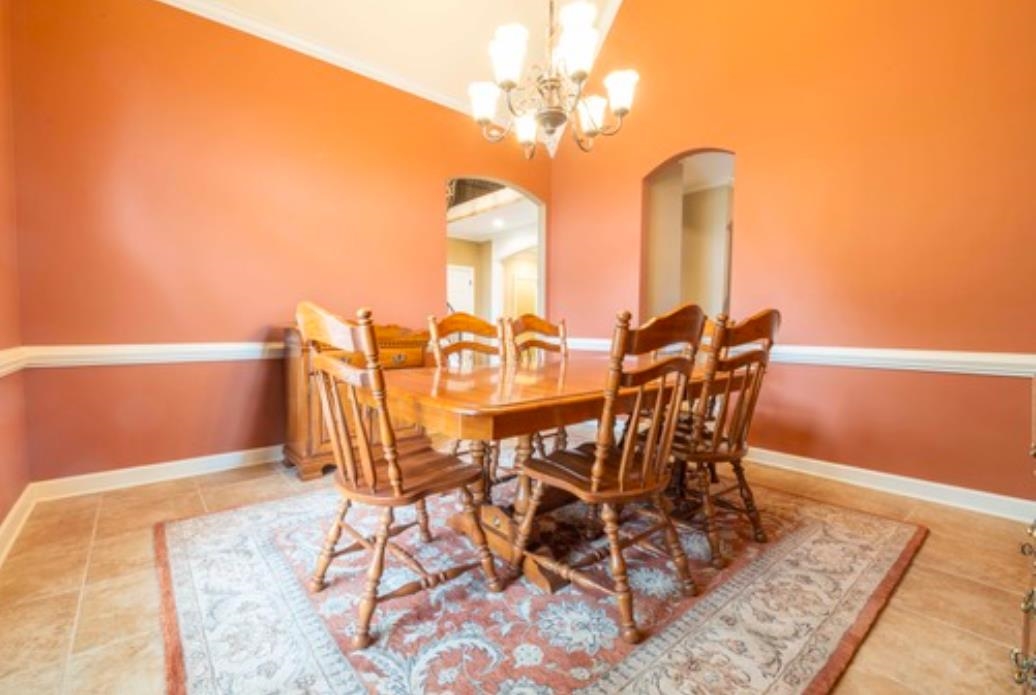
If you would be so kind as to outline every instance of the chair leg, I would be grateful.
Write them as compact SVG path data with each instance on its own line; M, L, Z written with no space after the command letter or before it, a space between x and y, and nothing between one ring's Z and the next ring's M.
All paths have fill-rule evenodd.
M556 434L555 445L554 452L561 451L567 448L568 444L568 435L565 427L559 427Z
M427 510L426 501L423 497L415 503L416 514L419 525L420 537L422 541L427 543L433 540L430 530L429 516Z
M674 462L673 479L672 485L674 497L678 502L686 499L686 479L687 463L683 460L678 459Z
M359 606L358 620L355 635L352 641L353 647L357 649L363 649L369 646L372 640L369 630L372 615L377 604L377 591L384 568L385 552L391 526L393 522L393 512L391 507L386 507L382 514L381 522L376 534L371 563L369 567L364 594Z
M583 537L587 540L593 540L598 538L600 530L600 506L596 504L588 504L585 518L586 524L583 529Z
M461 440L457 440L453 440L450 444L449 453L452 456L457 456L461 445Z
M610 569L613 579L620 617L620 628L622 637L628 643L636 645L643 637L635 625L633 607L633 597L629 584L626 565L622 554L618 530L618 514L612 504L604 504L601 511L605 533L608 538L610 549Z
M311 592L318 592L326 587L325 576L342 533L342 525L351 505L350 500L344 499L339 507L336 517L326 535L324 544L318 557L317 564L308 586Z
M536 454L541 458L546 457L546 452L543 437L539 431L533 434L533 444Z
M740 460L732 461L732 465L738 484L739 492L747 514L752 525L754 534L754 538L757 542L764 543L769 540L762 526L760 515L755 503L753 494L746 479L742 464Z
M716 510L714 500L711 494L711 475L707 465L698 464L698 476L699 492L701 496L704 521L704 530L709 542L712 566L718 569L724 567L726 563L722 553L718 530L716 524Z
M461 487L460 492L463 510L471 524L471 531L486 579L490 591L495 593L502 591L503 587L496 573L493 558L488 546L484 531L481 524L479 510L474 503L472 493L465 487Z
M677 532L667 511L663 500L660 496L655 499L655 505L659 511L664 524L665 539L681 585L681 589L684 596L693 596L698 593L698 589L689 570L688 561Z
M522 514L521 521L514 544L512 556L512 563L520 573L525 552L532 529L536 512L542 498L544 487L542 481L536 480L533 485L532 490ZM524 483L529 480L523 474L522 481Z

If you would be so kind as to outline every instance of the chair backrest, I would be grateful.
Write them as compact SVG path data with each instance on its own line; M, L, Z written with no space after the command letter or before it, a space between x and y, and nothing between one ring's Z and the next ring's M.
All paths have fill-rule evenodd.
M692 445L694 453L721 454L727 457L740 458L748 452L747 439L781 317L776 309L766 309L740 322L731 322L723 314L716 318L711 339L702 349L705 356L701 387L692 405Z
M433 315L428 318L431 345L437 367L448 367L450 356L455 354L459 356L481 354L491 356L495 355L504 358L503 321L494 324L467 313L460 312L449 315L438 321Z
M630 413L616 475L620 491L630 491L666 483L671 472L670 453L677 422L692 372L705 321L705 313L697 305L687 305L660 317L654 318L638 328L630 328L630 312L619 313L613 336L603 410L598 429L591 483L593 493L600 489L610 454L615 444L615 425L619 398L628 397L628 390L635 389L633 407L621 409ZM626 359L645 355L652 357L627 366Z
M533 357L547 353L558 353L564 358L568 355L567 331L564 319L554 324L543 318L533 314L523 314L517 318L504 320L506 349L507 358L516 363L528 361Z
M317 382L325 424L330 435L335 462L344 480L352 487L374 491L385 481L378 481L375 444L379 444L381 457L385 460L389 483L395 495L403 495L403 482L398 460L395 437L386 402L386 388L370 309L359 309L356 321L345 320L310 302L299 303L296 312L296 319L303 340L310 345L313 376ZM356 354L363 355L363 366L350 365L349 357Z

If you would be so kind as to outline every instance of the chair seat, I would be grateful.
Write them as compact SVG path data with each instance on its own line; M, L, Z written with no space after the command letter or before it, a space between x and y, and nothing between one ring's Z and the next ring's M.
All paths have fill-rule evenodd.
M404 483L403 495L395 495L390 484L387 462L381 456L381 447L374 447L376 456L375 465L377 485L372 491L369 486L354 486L343 477L340 470L335 472L335 484L340 493L354 500L368 504L395 506L412 503L429 496L452 490L478 482L482 477L481 467L456 457L435 450L430 439L425 436L415 436L397 441L397 461Z
M592 491L591 483L595 444L587 442L574 449L568 449L554 452L544 458L532 458L523 465L523 473L531 478L565 490L586 503L623 503L652 496L666 488L669 479L652 481L646 485L639 479L639 470L629 472L624 490L619 489L618 481L620 450L613 449L605 464L604 475L596 491Z

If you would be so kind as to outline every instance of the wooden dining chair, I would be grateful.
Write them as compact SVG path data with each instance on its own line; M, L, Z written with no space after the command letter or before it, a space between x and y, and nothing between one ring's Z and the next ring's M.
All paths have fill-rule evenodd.
M505 355L510 362L520 366L533 366L548 355L555 354L564 360L568 355L567 331L564 318L555 324L534 314L524 314L516 318L504 320ZM541 457L546 455L544 440L554 438L554 450L564 449L567 445L567 430L562 426L553 431L546 433L538 432L533 435L533 448Z
M436 366L440 368L448 368L452 363L462 369L466 363L477 364L480 357L486 362L495 356L502 362L507 359L504 323L502 319L494 324L473 315L461 312L455 312L441 319L429 315L428 321L432 351ZM485 471L485 494L491 496L492 484L495 479L500 457L500 442L482 442L486 452ZM449 445L449 452L456 457L470 454L470 448L464 449L462 440L453 440Z
M369 309L357 311L357 321L346 321L309 302L301 302L296 310L297 322L304 339L312 345L312 367L317 377L324 420L329 432L337 471L334 483L343 500L329 529L309 585L312 592L324 589L327 569L334 558L363 549L372 553L365 589L359 607L359 619L352 646L361 650L371 644L370 623L376 604L389 599L409 595L441 584L480 564L492 592L501 590L471 489L481 483L482 471L473 464L435 450L426 437L408 439L398 446L386 402L386 387ZM391 539L416 524L394 525L394 509L414 504L423 542L431 540L425 499L429 497L456 490L473 532L479 561L429 573L413 556ZM387 552L421 577L382 595L377 594ZM380 523L373 537L364 536L345 521L353 503L381 508ZM364 354L364 366L355 366L330 350ZM337 548L343 531L354 540L349 546Z
M711 341L702 348L705 357L701 385L691 399L689 413L680 424L672 452L677 465L686 469L686 486L701 506L714 566L724 565L715 519L717 505L743 514L750 520L756 542L766 542L767 537L741 462L748 452L748 436L781 317L777 310L767 309L739 322L731 322L724 316L717 317ZM735 478L735 484L716 490L712 488L716 482L715 467L723 463L730 464ZM726 495L735 490L739 491L740 505L728 499Z
M436 367L448 367L452 361L459 366L463 366L464 359L468 359L475 364L479 355L485 356L486 362L491 355L505 360L504 326L502 320L494 324L471 314L456 312L438 320L434 315L428 318L431 345Z
M531 458L522 469L522 488L532 484L528 503L524 506L512 556L519 567L524 557L580 586L615 596L619 609L621 634L628 643L636 643L642 638L634 620L633 599L622 550L632 544L645 545L649 537L661 531L685 595L697 592L688 563L662 496L671 479L670 449L683 400L694 365L694 355L680 351L627 365L626 359L649 354L675 344L690 344L696 351L706 317L698 306L686 306L632 330L628 311L619 315L614 333L604 393L605 398L594 448L556 451L544 458ZM560 488L588 505L600 505L608 547L587 554L574 565L566 565L550 556L526 550L537 509L546 487ZM626 515L646 515L651 522L647 528L625 538L619 536L620 507ZM631 432L645 431L645 437L625 436L622 447L616 446L614 430L617 412L629 412ZM599 583L582 570L610 556L611 588ZM644 508L626 506L645 502Z

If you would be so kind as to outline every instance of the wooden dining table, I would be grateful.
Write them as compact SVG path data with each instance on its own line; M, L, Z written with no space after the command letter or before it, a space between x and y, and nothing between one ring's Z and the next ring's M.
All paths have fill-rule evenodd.
M449 438L469 441L472 460L486 470L487 442L516 438L515 471L532 455L532 436L537 432L594 420L601 415L609 360L609 353L573 351L566 357L550 356L532 365L485 365L450 368L425 368L385 372L388 405L393 418L419 425L427 431ZM476 496L482 498L482 518L490 548L495 555L512 564L513 540L530 490L520 483L512 503L497 503L485 498L485 486ZM526 559L521 569L530 581L547 591L554 591L568 582ZM635 392L621 393L616 402L616 413L627 412L634 407ZM450 527L470 535L470 529L462 514L449 519ZM539 508L545 512L573 499L557 495L556 500L544 499Z

